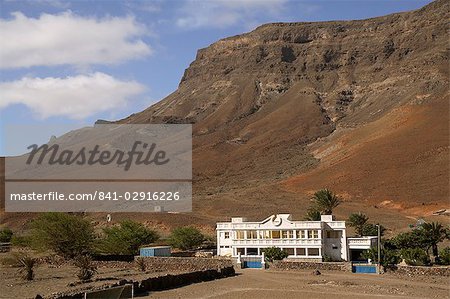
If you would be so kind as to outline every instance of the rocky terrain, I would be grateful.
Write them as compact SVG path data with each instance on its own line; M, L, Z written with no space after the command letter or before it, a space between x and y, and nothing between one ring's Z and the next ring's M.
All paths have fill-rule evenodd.
M193 213L173 215L134 215L150 225L169 227L189 222L211 229L214 222L235 215L261 219L272 213L291 212L297 219L301 218L309 203L310 194L321 188L328 187L340 194L346 201L335 211L339 217L346 218L352 211L364 211L372 218L395 230L402 229L422 216L448 222L448 216L432 216L433 211L449 208L449 174L448 29L449 9L447 1L436 1L418 10L364 20L309 23L277 23L263 25L251 32L221 40L198 52L196 58L186 70L176 91L155 105L119 121L123 123L193 123L193 174L194 178ZM11 222L17 215L4 215L3 222Z

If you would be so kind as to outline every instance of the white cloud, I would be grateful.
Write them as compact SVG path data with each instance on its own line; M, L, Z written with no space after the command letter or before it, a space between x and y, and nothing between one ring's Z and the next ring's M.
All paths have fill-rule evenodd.
M131 59L141 58L151 54L152 49L140 38L148 33L145 27L135 21L133 17L109 17L101 19L90 17L81 17L68 12L57 15L43 14L38 18L28 17L19 12L12 13L13 19L0 19L0 40L3 41L0 50L0 68L16 68L36 66L75 65L81 67L94 64L110 64L119 63Z
M63 78L30 78L26 77L17 81L7 82L0 82L0 110L14 104L22 104L26 106L41 118L47 118L53 116L64 116L73 119L82 119L100 112L122 109L127 105L127 101L132 97L145 92L145 87L134 81L120 81L106 74L97 72L90 75L81 75Z
M184 3L179 12L179 16L176 20L176 25L181 28L190 29L194 29L204 27L211 27L222 28L235 25L239 23L247 24L254 23L256 19L260 19L261 17L274 16L278 15L283 9L288 0L217 0L213 1L195 0L189 0Z

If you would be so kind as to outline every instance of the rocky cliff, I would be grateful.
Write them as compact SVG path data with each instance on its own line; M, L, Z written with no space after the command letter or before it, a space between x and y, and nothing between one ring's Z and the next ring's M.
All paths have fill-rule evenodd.
M273 212L291 212L299 218L307 208L309 195L319 188L330 187L347 200L336 212L344 218L350 211L363 210L373 217L383 219L392 227L402 226L414 217L430 216L435 209L448 208L449 182L448 28L449 10L448 1L436 1L416 11L395 14L365 20L310 23L277 23L263 25L248 33L224 39L198 51L196 58L186 70L177 90L158 103L121 121L125 123L192 123L194 128L193 151L194 197L194 213L188 217L194 222L208 219L212 222L227 216L237 215L263 218ZM163 217L167 221L182 216Z

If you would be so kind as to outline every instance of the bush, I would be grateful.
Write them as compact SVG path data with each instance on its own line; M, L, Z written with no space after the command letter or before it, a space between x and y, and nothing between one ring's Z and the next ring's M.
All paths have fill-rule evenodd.
M450 247L446 247L442 249L441 250L439 253L440 260L440 264L445 265L450 265Z
M105 237L99 242L98 249L101 253L124 255L134 255L138 253L139 247L155 242L159 237L156 232L145 227L143 224L129 220L126 220L121 222L118 226L103 229Z
M77 273L77 277L83 282L91 280L91 279L97 272L97 268L93 263L91 257L87 255L79 255L81 256L77 256L74 260L74 265L79 269Z
M197 229L193 227L180 227L173 230L169 238L169 242L172 246L180 249L185 250L193 249L198 247L202 244L206 237Z
M50 249L67 258L72 258L79 255L90 253L91 251L94 239L94 230L92 224L87 220L79 216L61 213L44 213L32 222L32 232L31 236L32 240L32 244L35 248L42 249Z
M12 230L8 228L3 228L5 229L0 229L0 242L10 242L13 235L13 234Z
M409 249L405 249L401 250L401 256L405 261L407 265L416 266L424 266L429 265L431 261L429 256L427 252L424 250L420 248L407 248Z
M22 247L30 247L32 244L32 240L31 236L23 235L13 235L11 239L11 243L13 246Z
M380 263L385 269L396 265L401 262L401 260L400 256L396 250L386 249L388 248L382 248L380 254L381 259L381 263ZM377 247L372 247L372 248L363 252L362 256L366 259L370 259L373 263L378 263L378 252Z
M146 271L147 265L145 259L146 258L140 257L139 257L135 260L137 268L141 271L144 272Z
M287 257L288 255L289 254L281 249L282 248L276 247L269 247L262 250L263 253L264 251L266 261L272 262L275 260L281 260Z
M6 266L15 267L19 268L19 272L25 280L33 280L34 278L34 268L36 264L36 259L35 259L24 253L13 253L8 256L3 258L2 261L2 265Z

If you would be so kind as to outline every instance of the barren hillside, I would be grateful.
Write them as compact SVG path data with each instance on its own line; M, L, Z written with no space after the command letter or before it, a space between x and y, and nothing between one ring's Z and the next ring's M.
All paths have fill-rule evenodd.
M262 219L272 212L290 212L300 219L308 205L310 193L327 186L344 197L346 202L337 209L337 215L343 218L353 211L362 210L393 229L401 229L419 217L429 217L433 211L450 207L449 176L448 27L449 12L448 1L436 1L417 11L395 14L366 20L311 23L279 23L263 25L251 32L221 40L198 52L196 58L185 72L178 89L166 98L145 110L120 121L124 123L193 123L194 213L184 215L135 215L140 219L159 225L171 226L190 222L209 228L217 220L236 215ZM14 215L8 215L3 221L12 221ZM446 217L440 216L435 220L448 221Z

